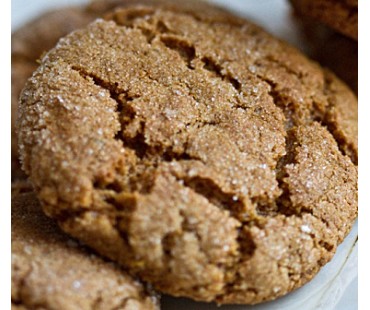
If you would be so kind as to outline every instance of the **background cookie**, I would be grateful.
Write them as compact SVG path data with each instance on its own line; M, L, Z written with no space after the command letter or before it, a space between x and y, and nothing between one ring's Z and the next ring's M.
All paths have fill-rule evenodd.
M21 99L20 138L25 168L37 190L46 212L57 219L64 230L79 238L105 255L128 267L163 291L175 295L222 303L256 303L281 296L309 281L332 256L338 244L348 232L357 213L357 124L356 99L344 84L290 47L266 34L260 29L233 16L226 15L214 22L207 14L197 16L142 6L115 12L111 17L114 21L98 21L60 41L57 47L45 56L40 67L29 81Z
M290 1L298 13L303 16L308 16L312 17L345 35L357 40L358 38L358 0L290 0Z
M146 291L143 286L111 263L106 262L96 256L63 233L52 220L46 217L43 213L35 195L28 186L18 183L13 186L12 201L12 309L33 309L41 307L47 309L159 309L159 304L157 298Z

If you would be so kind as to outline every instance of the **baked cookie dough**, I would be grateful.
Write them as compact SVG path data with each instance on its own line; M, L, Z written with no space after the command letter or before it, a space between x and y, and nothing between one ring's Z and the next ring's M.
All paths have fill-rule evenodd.
M25 171L29 174L46 213L57 220L62 229L153 284L156 289L173 295L221 303L258 303L282 296L308 282L334 254L338 245L349 231L357 215L357 125L356 96L334 76L307 59L293 48L272 37L259 28L232 15L182 12L150 6L137 6L116 10L106 21L99 20L61 40L44 58L22 92L20 103L20 149Z
M309 16L323 23L337 31L353 39L358 40L358 0L290 0L297 13L303 16Z
M105 262L86 249L77 242L71 239L59 229L55 222L44 215L35 195L28 186L17 182L12 189L12 309L99 309L159 309L159 303L157 297L146 290L143 285L136 281L112 263Z
M124 7L137 3L137 0L98 0L92 2L85 6L77 7L70 7L56 10L45 13L23 26L12 34L12 99L11 138L12 142L11 149L12 153L11 157L12 163L12 180L20 180L26 177L22 170L19 162L17 136L15 128L17 117L19 95L26 81L38 67L37 60L57 43L60 38L81 27L85 26L92 21L117 7ZM140 3L172 8L177 10L190 11L194 12L207 10L210 15L214 18L222 11L217 8L208 6L201 1L188 0L177 4L171 0L141 0Z

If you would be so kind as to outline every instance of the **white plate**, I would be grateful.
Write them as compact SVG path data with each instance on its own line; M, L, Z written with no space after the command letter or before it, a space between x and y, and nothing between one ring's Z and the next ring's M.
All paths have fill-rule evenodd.
M332 261L323 268L313 280L294 292L275 301L254 306L226 306L218 307L214 304L199 303L181 298L173 298L165 296L162 299L162 309L167 310L239 310L246 310L250 309L257 310L311 310L315 309L322 310L352 310L357 309L357 260L358 252L357 239L358 231L356 222L350 234L338 248L337 252ZM212 1L226 7L238 14L250 19L278 37L285 40L304 51L305 47L292 20L289 4L283 0L214 0ZM12 0L12 30L16 29L41 13L50 9L89 2L87 0Z

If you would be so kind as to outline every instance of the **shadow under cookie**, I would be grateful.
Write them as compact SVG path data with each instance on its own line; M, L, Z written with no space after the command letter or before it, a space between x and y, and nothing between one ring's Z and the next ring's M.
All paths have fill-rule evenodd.
M323 66L328 68L336 74L340 78L357 94L358 88L358 42L336 32L328 27L309 18L296 13L295 11L294 16L294 21L300 29L302 33L302 38L306 44L307 55L311 58L319 62Z
M323 23L334 30L357 41L358 37L358 0L289 0L297 12L301 15Z

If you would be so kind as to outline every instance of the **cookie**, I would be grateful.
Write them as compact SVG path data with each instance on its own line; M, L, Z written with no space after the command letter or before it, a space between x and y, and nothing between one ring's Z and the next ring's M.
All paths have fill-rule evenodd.
M154 285L157 290L176 296L186 296L196 300L254 304L282 296L306 283L330 260L357 216L357 125L356 96L333 75L307 59L295 49L265 33L262 29L232 15L221 13L214 20L207 12L194 14L148 6L135 6L113 12L108 20L99 20L61 40L44 58L22 92L20 103L19 137L23 167L30 176L46 213L57 220L62 229Z
M52 220L44 215L34 193L25 185L19 183L14 185L12 196L12 309L34 309L38 308L47 309L160 309L157 297L149 293L142 284L136 281L113 264L102 260L63 233Z
M358 0L289 0L299 15L311 17L325 24L335 30L353 39L358 40Z
M103 15L117 7L131 5L137 2L136 0L98 0L90 3L84 7L72 7L55 10L43 14L19 29L12 34L12 122L11 126L12 148L12 180L24 179L26 177L21 168L19 162L17 137L15 129L15 122L17 118L18 104L19 95L26 81L38 67L37 60L45 53L55 45L59 39L72 31L84 26L98 17ZM141 3L165 6L179 10L187 11L191 10L195 12L208 9L210 14L215 18L220 10L212 7L211 9L200 1L188 1L175 5L173 0L142 0Z

